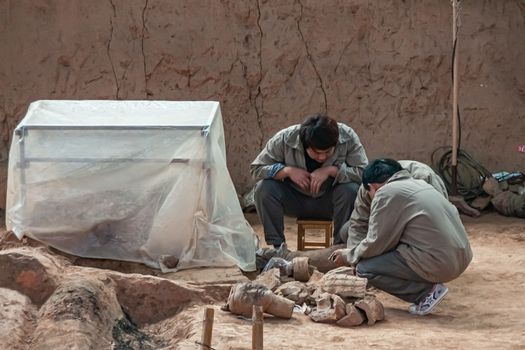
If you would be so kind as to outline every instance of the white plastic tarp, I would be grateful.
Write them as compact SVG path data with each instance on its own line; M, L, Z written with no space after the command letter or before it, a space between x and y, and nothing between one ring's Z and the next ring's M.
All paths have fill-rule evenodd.
M26 235L68 253L83 257L103 258L139 262L159 268L164 267L163 261L179 259L177 268L238 265L243 271L255 270L256 235L244 217L226 166L223 125L219 102L127 101L57 101L45 100L32 103L26 115L14 132L9 161L6 226L20 238Z

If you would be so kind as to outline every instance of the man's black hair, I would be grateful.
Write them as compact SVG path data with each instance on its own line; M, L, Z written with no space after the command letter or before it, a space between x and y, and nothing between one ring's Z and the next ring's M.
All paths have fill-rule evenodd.
M337 145L339 136L339 131L337 122L329 117L318 113L308 117L300 126L300 139L305 149L309 148L313 148L317 150L326 150Z
M387 158L382 159L377 159L371 162L364 170L362 177L362 183L366 190L369 190L369 184L374 183L381 184L385 182L393 175L399 171L404 170L400 163L395 160Z

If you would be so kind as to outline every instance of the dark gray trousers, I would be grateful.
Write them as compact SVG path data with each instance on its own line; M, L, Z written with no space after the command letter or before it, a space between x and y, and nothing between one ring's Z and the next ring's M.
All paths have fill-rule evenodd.
M333 186L326 186L326 191L322 196L315 198L305 195L294 189L289 181L281 181L270 179L264 179L257 183L254 196L257 212L264 228L266 244L278 246L285 241L283 215L301 218L334 220L334 244L343 243L339 236L339 232L344 223L349 220L352 211L359 186L357 183L340 183Z
M357 276L367 278L370 285L397 297L405 301L417 304L429 294L435 283L427 281L415 273L407 264L405 260L398 251L395 250L369 259L363 259L357 264L356 269Z

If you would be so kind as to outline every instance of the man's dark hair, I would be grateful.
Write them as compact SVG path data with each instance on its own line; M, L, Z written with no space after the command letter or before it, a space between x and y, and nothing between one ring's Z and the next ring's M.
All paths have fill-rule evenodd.
M338 125L336 121L327 116L318 113L308 117L300 126L300 139L305 149L312 148L319 150L326 150L337 145L339 134Z
M385 182L393 175L399 171L404 170L400 163L392 159L384 158L382 159L377 159L371 162L364 170L362 177L362 183L366 190L369 190L369 184L374 183L381 184Z

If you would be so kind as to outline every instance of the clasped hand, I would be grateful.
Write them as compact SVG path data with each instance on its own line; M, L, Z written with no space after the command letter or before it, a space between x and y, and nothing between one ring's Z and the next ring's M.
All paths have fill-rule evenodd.
M320 190L322 185L327 179L330 175L330 167L322 167L310 173L303 169L297 168L290 168L288 175L292 182L296 184L302 189L310 192L313 194L318 194Z

